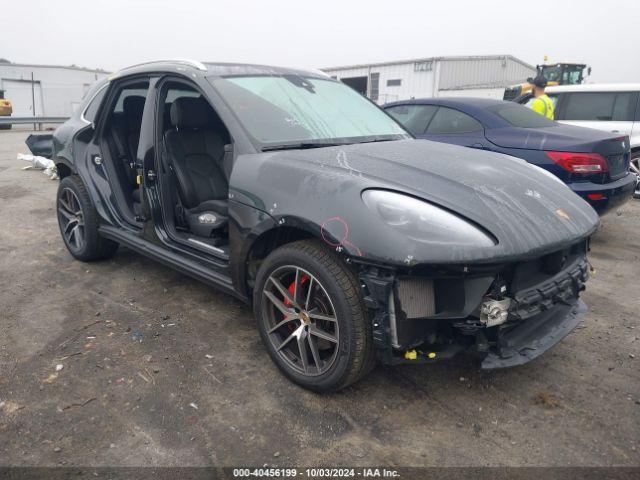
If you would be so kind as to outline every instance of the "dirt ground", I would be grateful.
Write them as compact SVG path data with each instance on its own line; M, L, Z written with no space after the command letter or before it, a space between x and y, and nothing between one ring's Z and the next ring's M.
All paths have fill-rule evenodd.
M597 272L583 297L591 309L584 324L548 354L527 365L503 371L481 372L470 357L430 366L379 367L363 381L339 394L317 395L298 388L279 374L260 342L250 309L235 299L122 248L111 261L87 264L73 260L60 239L54 208L56 184L38 171L23 171L15 153L29 153L23 143L27 132L0 132L0 465L169 466L291 465L486 466L640 466L640 299L637 281L640 268L640 201L633 201L605 218L594 240L590 259Z

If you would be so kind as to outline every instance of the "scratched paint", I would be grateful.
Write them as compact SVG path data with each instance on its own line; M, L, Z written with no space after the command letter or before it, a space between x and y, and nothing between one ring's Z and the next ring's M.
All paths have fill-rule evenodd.
M363 255L360 249L349 241L349 225L341 216L334 216L324 221L321 226L321 236L324 242L334 248L339 252L342 252L344 248L354 251L356 255L362 257Z

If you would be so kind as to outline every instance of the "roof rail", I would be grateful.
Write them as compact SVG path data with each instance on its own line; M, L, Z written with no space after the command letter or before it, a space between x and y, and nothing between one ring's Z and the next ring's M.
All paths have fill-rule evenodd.
M199 70L203 71L207 71L207 67L201 62L193 60L187 59L174 59L170 60L157 60L145 62L125 67L119 71L129 70L129 69L147 65L159 64L164 63L178 63L191 66Z

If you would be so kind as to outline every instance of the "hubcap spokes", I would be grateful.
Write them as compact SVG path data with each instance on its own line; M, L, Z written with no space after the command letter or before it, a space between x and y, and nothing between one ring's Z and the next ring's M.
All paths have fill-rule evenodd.
M65 188L62 192L58 200L58 215L62 234L68 245L75 250L80 250L84 244L84 218L82 208L76 195L70 188Z
M334 307L325 289L316 278L304 269L294 266L287 266L278 268L267 280L263 293L263 319L266 323L269 338L279 356L296 370L306 375L315 376L326 372L333 364L337 357L339 338L338 324Z

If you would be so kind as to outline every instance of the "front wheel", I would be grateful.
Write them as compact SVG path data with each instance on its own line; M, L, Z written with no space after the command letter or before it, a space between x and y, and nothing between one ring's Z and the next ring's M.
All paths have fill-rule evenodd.
M72 175L61 179L57 194L56 207L59 227L64 243L71 254L78 260L87 261L109 258L115 253L118 247L117 243L101 237L98 232L99 220L98 214L94 206L83 182L78 176Z
M339 390L362 378L374 365L371 325L367 320L359 285L354 275L337 255L318 242L305 240L283 246L271 253L262 264L257 276L254 293L254 311L260 333L271 357L286 376L303 387L318 391Z
M634 198L640 198L640 155L631 159L630 166L630 172L636 176L636 184L634 192Z

